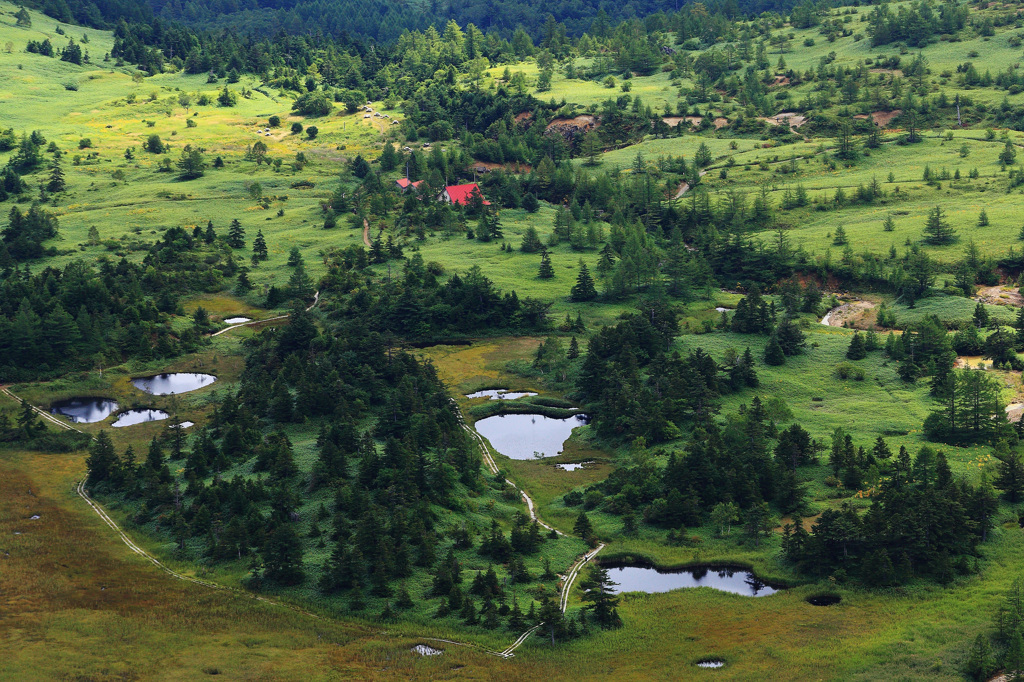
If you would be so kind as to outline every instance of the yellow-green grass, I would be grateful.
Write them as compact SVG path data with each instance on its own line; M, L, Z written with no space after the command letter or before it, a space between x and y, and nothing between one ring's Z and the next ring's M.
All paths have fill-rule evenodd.
M587 108L596 108L609 99L615 100L624 94L620 87L624 81L616 74L616 87L608 88L602 82L578 78L569 80L559 68L555 70L552 77L550 91L538 92L535 87L540 69L534 59L507 66L511 73L522 72L530 86L528 91L540 100L547 102L553 98L556 103L564 100L568 103L578 104ZM678 93L679 88L672 85L669 73L660 71L648 76L637 76L628 80L630 97L638 97L658 113L664 113L666 104L670 106L674 115L679 98ZM502 65L490 69L487 73L492 79L500 79L506 67ZM592 59L576 59L577 68L588 66ZM689 81L681 81L684 87L689 86Z

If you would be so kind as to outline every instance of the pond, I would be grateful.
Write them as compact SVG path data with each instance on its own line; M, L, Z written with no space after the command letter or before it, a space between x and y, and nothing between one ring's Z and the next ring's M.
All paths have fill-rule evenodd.
M222 320L224 323L229 325L240 324L251 321L251 318L243 317L233 317Z
M169 414L161 410L155 409L133 409L120 414L117 419L111 426L115 428L119 428L147 422L163 420L168 418Z
M118 402L109 399L108 398L72 398L53 403L50 408L51 413L66 416L74 423L93 423L101 421L118 409Z
M167 395L178 394L193 391L213 383L217 379L213 375L197 373L169 373L147 377L137 378L132 380L133 385L144 392L154 395Z
M593 464L592 460L585 461L576 463L556 464L556 467L562 470L569 471L574 471L585 467L588 465Z
M720 668L725 666L725 662L719 659L712 659L710 660L703 660L696 663L699 668L714 669Z
M558 419L536 414L501 414L477 421L474 428L487 439L498 452L513 459L527 460L535 457L535 452L545 456L555 456L561 452L563 444L569 437L573 429L587 423L587 417L583 415L575 415L562 419Z
M619 565L606 565L609 570L609 578L618 585L611 589L616 593L633 592L660 593L678 589L701 587L710 587L714 589L744 596L761 597L773 594L779 589L761 580L748 570L737 567L693 567L675 570L662 570L643 564Z
M512 400L524 397L537 396L536 392L523 391L521 392L514 392L507 389L485 389L464 396L471 399L487 397L489 399L508 400Z

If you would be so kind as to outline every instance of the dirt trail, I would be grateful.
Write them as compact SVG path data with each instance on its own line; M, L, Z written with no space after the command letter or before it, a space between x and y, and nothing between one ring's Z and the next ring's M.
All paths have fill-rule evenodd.
M821 320L821 324L828 326L842 327L849 323L853 326L857 326L857 322L863 322L865 317L869 315L869 311L875 307L874 303L867 301L850 301L830 310Z
M684 181L680 184L676 193L673 199L677 199L683 196L690 188L688 183ZM699 174L701 178L706 175L707 171L702 170Z
M369 231L370 227L368 219L364 218L363 239L364 244L368 248L372 248L372 244L369 238Z
M285 314L283 315L277 316L260 320L255 320L230 326L211 334L211 337L217 336L224 333L238 328L260 324L288 318L290 314ZM305 310L309 311L318 304L320 291L316 291L314 295L314 302Z
M212 589L228 592L245 599L253 599L270 605L288 609L294 612L319 620L321 616L289 604L241 590L179 573L170 568L136 544L86 491L86 478L76 484L75 491L132 552L145 559L173 578ZM494 651L474 644L433 637L420 637L424 640L471 648L486 654L506 658L514 657L514 651L545 623L540 623L521 634L509 647L502 651ZM559 595L561 610L565 612L573 583L581 570L606 546L602 543L598 547L583 555L567 572L562 581ZM498 468L480 435L463 420L463 428L473 436L479 446L485 462L493 473L497 474ZM561 535L566 535L540 520L537 515L533 501L525 492L506 479L507 483L519 490L529 510L531 518L537 520L540 525ZM85 433L60 421L40 408L32 406L33 410L59 427ZM19 403L20 399L5 387L0 386L0 392ZM462 418L461 411L453 400L456 411ZM311 307L317 304L319 291Z

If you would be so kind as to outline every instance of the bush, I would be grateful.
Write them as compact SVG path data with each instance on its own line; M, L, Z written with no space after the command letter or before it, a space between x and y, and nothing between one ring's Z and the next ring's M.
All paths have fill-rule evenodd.
M306 129L306 133L309 139L311 140L316 138L318 134L318 128L315 126L310 126Z
M329 114L333 111L333 106L323 92L318 91L316 92L309 92L301 96L293 103L292 110L303 116L325 116Z
M80 139L78 144L78 148L81 149L91 148L93 145L91 139L87 138Z
M280 127L281 121L279 116L274 115L269 117L268 122L269 127L273 127L275 128Z
M303 125L298 122L293 122L290 128L291 133L297 135L303 133Z

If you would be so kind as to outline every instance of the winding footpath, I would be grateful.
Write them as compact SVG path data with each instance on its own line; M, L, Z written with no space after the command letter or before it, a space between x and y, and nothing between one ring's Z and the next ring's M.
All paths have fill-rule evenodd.
M229 331L240 328L280 320L289 318L289 314L285 314L270 318L255 320L230 326L213 333L209 336L214 337ZM318 304L320 292L316 291L314 295L314 299L312 304L305 309L309 311Z
M134 542L100 505L90 497L86 489L86 478L75 484L75 493L84 501L133 553L143 558L174 579L282 608L319 620L322 616L281 601L180 573L172 569ZM479 645L454 640L431 637L419 637L427 641L470 648L483 653L507 659L513 657L515 651L545 623L540 623L525 631L504 650L495 651ZM559 594L559 603L562 613L566 611L573 583L583 568L606 546L602 544L580 557L562 578ZM474 439L491 474L497 474L499 469L483 439L476 430L467 424L457 404L453 399L453 406L462 421L462 426ZM506 483L519 491L529 510L530 518L537 521L541 526L562 536L566 534L547 524L538 517L534 503L527 493L506 478ZM49 422L64 429L85 433L35 406L30 407ZM22 401L5 386L0 386L0 392L18 403ZM264 320L232 326L217 333L258 322L266 322L271 320ZM318 292L310 309L318 302L319 296ZM286 315L271 319L282 319Z

